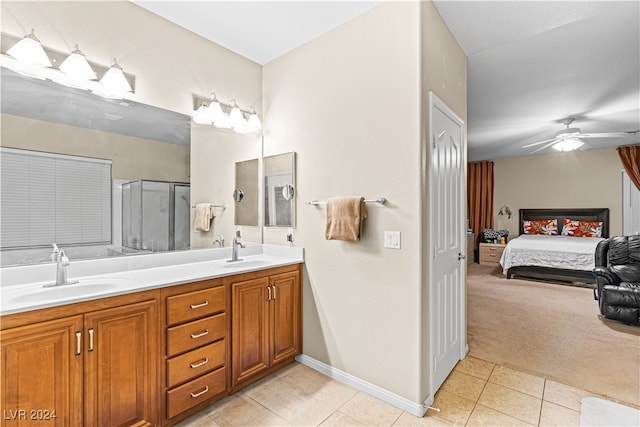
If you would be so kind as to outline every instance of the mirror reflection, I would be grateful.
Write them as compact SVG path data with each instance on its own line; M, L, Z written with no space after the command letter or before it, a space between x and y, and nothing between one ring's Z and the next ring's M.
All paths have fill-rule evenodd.
M72 238L59 240L51 230L67 221L70 213L84 210L87 222L70 221L72 230L92 230L98 216L94 208L87 209L91 192L81 190L87 179L76 179L64 200L57 205L68 210L60 216L34 200L16 206L6 198L12 192L3 186L0 219L0 236L12 228L5 218L6 208L13 205L16 216L21 216L37 225L31 233L33 240L20 230L20 244L9 247L3 244L0 250L0 266L51 262L52 243L58 243L72 260L150 253L157 251L189 249L195 247L211 247L211 243L201 246L190 244L189 239L193 239L191 197L193 183L191 177L191 120L189 116L127 100L106 99L88 92L20 75L2 67L0 144L5 148L75 157L82 159L107 161L111 164L106 197L109 217L105 224L106 214L100 217L100 233L108 232L108 237L101 235L99 240L77 241ZM219 165L234 165L234 150L226 150L234 141L235 135L223 135L215 146L216 153L209 156ZM215 180L230 195L233 188L233 176L230 170ZM39 182L55 189L62 178L44 174ZM14 181L13 192L24 191L24 177ZM132 204L132 188L139 183L142 189ZM158 218L152 220L145 212L154 212ZM257 137L251 144L260 144ZM5 182L5 167L1 181ZM162 189L154 188L157 183Z
M295 193L295 153L291 152L278 155L264 157L263 162L264 213L264 225L274 227L274 226L291 227L295 225L295 205L294 201Z
M235 225L258 226L258 190L259 174L258 170L259 164L258 159L252 159L235 163L235 188L233 192L235 212Z

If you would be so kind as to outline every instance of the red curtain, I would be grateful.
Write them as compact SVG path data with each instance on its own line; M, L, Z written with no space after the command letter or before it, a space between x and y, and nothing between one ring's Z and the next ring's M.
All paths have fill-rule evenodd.
M618 147L617 150L618 154L626 172L631 180L640 191L640 145L635 145L631 146Z
M470 223L471 228L475 234L474 251L478 246L478 242L481 236L482 232L485 228L492 228L493 214L494 170L494 163L491 161L476 162L468 163L467 170L467 217Z

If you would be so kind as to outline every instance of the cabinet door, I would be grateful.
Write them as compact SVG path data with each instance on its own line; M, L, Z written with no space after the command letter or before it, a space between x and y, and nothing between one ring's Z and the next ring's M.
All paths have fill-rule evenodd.
M297 272L292 272L270 277L270 284L273 290L271 305L271 314L270 325L272 364L276 364L285 359L291 358L300 352L300 295L299 276Z
M269 367L268 314L268 293L269 279L266 277L232 284L232 386L256 374Z
M157 421L157 366L159 355L157 335L157 319L156 301L152 300L134 304L92 312L85 315L85 403L85 426L155 425Z
M1 353L1 377L0 406L3 410L2 426L23 426L36 425L80 427L83 423L82 402L83 359L81 346L81 336L75 336L82 331L82 315L0 331Z

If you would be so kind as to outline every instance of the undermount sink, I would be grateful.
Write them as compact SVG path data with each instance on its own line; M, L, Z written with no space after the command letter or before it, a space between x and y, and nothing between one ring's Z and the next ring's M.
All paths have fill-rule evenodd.
M121 278L107 278L103 279L82 279L77 283L59 286L45 287L41 286L33 287L25 293L21 293L10 299L14 302L38 302L63 299L77 297L81 297L94 294L100 294L110 290L113 290L129 283L129 280Z
M238 269L243 268L250 268L263 266L267 264L266 261L260 260L240 260L242 261L227 262L224 266L223 264L223 268L234 268Z

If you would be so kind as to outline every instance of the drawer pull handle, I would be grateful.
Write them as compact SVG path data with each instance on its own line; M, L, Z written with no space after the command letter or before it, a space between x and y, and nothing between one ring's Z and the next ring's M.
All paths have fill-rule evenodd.
M204 386L206 387L201 391L197 393L190 393L190 394L192 398L196 398L208 392L209 390L208 386Z
M81 346L81 340L82 334L81 332L77 332L75 333L76 337L76 355L80 355L82 347Z
M195 309L207 306L209 304L208 301L206 301L200 304L191 304L190 307L191 309Z
M91 352L94 350L94 329L92 328L88 330L89 336L89 347L88 351Z
M197 338L202 337L208 334L209 332L210 331L206 330L205 331L199 334L192 334L190 335L192 339L196 339Z
M204 360L198 363L192 363L191 362L190 367L194 369L202 366L208 363L210 359L206 358Z

